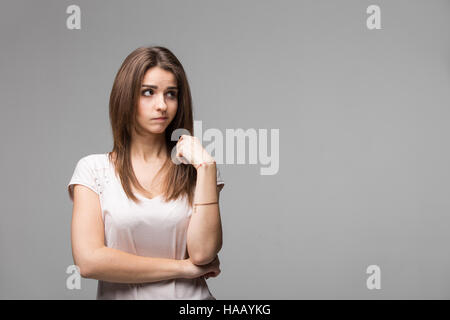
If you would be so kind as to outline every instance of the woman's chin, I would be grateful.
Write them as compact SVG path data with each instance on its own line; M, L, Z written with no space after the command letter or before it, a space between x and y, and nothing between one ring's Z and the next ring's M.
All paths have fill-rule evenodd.
M149 133L156 134L161 134L165 132L166 128L166 126L164 125L156 125L158 126L153 126L147 130Z

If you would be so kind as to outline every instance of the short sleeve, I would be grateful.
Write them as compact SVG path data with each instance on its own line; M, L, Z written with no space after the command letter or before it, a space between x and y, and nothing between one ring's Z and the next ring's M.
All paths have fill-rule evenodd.
M70 199L73 203L73 190L75 184L80 184L85 186L89 188L98 194L99 193L96 182L95 171L89 164L88 158L84 157L78 161L71 179L67 187Z
M217 166L216 168L216 175L217 185L223 185L225 184L220 172L219 168Z

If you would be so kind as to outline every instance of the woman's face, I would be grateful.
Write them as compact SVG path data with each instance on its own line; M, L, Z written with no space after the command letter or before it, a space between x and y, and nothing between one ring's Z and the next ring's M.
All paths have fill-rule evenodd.
M174 118L176 114L178 105L178 91L175 76L170 72L158 67L152 67L145 73L141 87L137 113L137 120L140 126L145 130L151 133L163 133L167 127ZM160 118L162 117L166 118L161 120L156 118Z

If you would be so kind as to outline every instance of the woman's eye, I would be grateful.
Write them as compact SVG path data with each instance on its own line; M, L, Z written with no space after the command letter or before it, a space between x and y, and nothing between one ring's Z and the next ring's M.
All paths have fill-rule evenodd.
M142 91L142 95L147 97L153 95L153 90L149 89ZM168 94L170 98L175 98L177 97L177 93L175 91L171 91L166 93ZM150 94L145 94L148 92Z
M145 94L146 92L150 92L153 90L148 89L143 91L142 90L142 94L145 96L150 96Z
M167 93L171 95L171 98L176 98L177 96L176 92L172 91L171 91Z

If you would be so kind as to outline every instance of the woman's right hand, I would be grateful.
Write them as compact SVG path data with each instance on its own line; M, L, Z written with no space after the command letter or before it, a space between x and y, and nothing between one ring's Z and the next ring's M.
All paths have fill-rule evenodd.
M221 271L219 267L220 262L217 254L215 259L209 263L205 265L197 265L193 264L189 258L182 260L184 272L184 277L190 279L197 278L203 276L205 276L206 279L210 277L215 277L219 275Z

